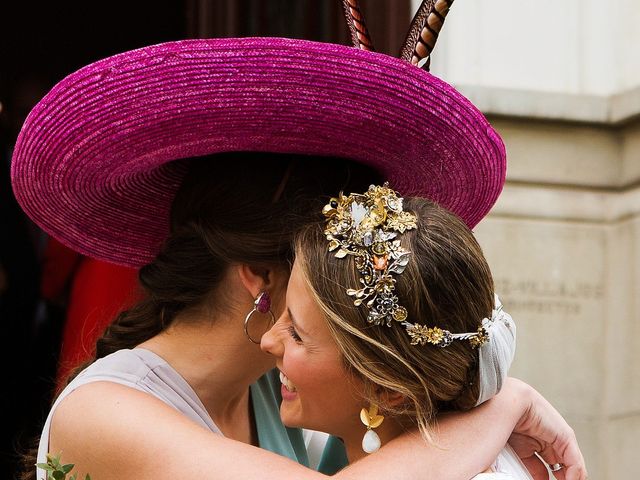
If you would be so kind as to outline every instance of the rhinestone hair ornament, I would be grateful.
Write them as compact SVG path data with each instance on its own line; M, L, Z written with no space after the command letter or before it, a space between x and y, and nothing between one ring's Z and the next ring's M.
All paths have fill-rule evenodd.
M475 349L488 341L488 332L483 324L476 332L462 333L453 333L447 330L407 321L408 311L400 303L395 291L396 275L403 274L412 253L402 247L398 236L408 230L417 229L417 219L414 214L403 210L403 199L386 183L382 186L371 185L365 194L339 195L322 208L326 221L325 235L329 242L328 249L338 258L344 258L350 255L354 256L360 284L359 288L349 288L346 293L354 299L354 305L368 308L367 320L370 324L389 327L395 322L401 323L410 337L412 345L433 345L445 348L455 340L468 340Z

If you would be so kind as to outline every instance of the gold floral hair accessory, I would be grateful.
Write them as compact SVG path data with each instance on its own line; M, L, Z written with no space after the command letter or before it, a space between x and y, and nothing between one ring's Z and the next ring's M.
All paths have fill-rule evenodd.
M401 247L398 234L417 227L415 215L402 210L402 199L385 183L383 187L371 185L365 195L355 194L345 196L341 193L338 198L332 198L322 211L327 218L325 234L329 244L329 251L335 251L336 258L343 258L349 255L354 255L356 268L360 274L361 289L347 289L347 295L355 297L354 305L359 306L365 304L369 311L367 319L370 324L391 326L392 321L404 321L407 317L407 310L398 303L398 298L394 293L396 281L393 274L402 274L409 260L410 252Z
M430 344L444 348L456 340L468 340L474 348L481 346L489 339L486 329L482 326L475 332L455 334L443 329L406 321L408 314L407 309L401 305L395 292L396 275L402 274L409 261L411 252L402 247L398 236L406 231L417 228L417 217L412 213L403 210L403 199L386 183L382 186L371 185L365 194L340 195L336 198L332 198L322 211L327 220L324 232L329 243L328 250L338 258L344 258L348 255L355 256L355 264L360 276L360 289L346 289L349 296L355 297L354 306L365 306L368 310L367 320L370 324L391 326L394 321L400 322L405 328L414 346Z

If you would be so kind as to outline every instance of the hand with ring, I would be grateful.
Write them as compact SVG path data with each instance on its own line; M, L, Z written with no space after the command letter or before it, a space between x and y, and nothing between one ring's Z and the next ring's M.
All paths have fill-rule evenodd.
M535 480L548 478L548 467L552 472L557 480L587 480L586 466L574 432L557 410L533 388L509 377L508 381L521 383L528 401L529 406L515 428L510 438L509 443L521 459Z

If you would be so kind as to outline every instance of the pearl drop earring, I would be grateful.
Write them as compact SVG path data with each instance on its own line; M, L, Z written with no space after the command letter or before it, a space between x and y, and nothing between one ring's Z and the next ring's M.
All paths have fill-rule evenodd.
M363 408L360 413L360 418L362 422L367 428L367 430L362 441L362 447L365 452L369 454L379 450L381 445L381 441L377 433L372 430L378 427L383 423L384 416L378 414L378 406L372 403L369 408Z

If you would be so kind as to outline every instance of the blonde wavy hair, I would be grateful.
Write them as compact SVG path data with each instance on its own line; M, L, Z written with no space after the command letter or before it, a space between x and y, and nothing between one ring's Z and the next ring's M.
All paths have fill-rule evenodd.
M392 416L408 427L417 426L427 441L433 441L432 426L437 412L469 409L475 405L479 394L478 377L478 352L466 341L456 341L446 348L412 345L410 337L399 323L390 327L370 325L367 321L367 307L356 307L345 290L359 287L359 275L352 255L340 260L328 251L323 222L308 226L297 235L295 243L296 258L311 293L324 313L330 331L342 355L347 373L362 379L366 386L363 399L376 403L386 416ZM454 333L476 331L484 317L490 317L494 303L493 280L480 246L467 226L455 215L425 199L405 197L404 210L413 212L418 218L418 227L399 236L402 246L413 253L403 274L396 275L395 293L408 312L407 321L447 329ZM381 391L400 393L405 400L399 405L384 403Z

